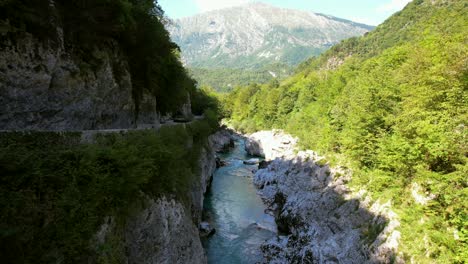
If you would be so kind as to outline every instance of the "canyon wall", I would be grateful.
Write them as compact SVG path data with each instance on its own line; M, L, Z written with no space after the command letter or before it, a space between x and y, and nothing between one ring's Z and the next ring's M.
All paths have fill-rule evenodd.
M281 234L277 237L264 243L262 247L267 263L396 263L400 262L397 253L400 234L397 228L399 224L397 216L391 209L391 202L372 201L364 189L354 193L347 185L352 176L349 170L341 168L331 168L324 159L312 151L297 151L294 138L280 131L262 131L247 137L246 148L250 153L266 157L268 166L255 173L254 184L259 189L259 193L271 212L275 217Z
M121 258L127 263L165 263L169 264L176 263L206 263L207 259L201 243L199 229L203 208L204 194L208 190L214 172L216 168L216 152L220 151L226 146L230 144L231 138L224 130L211 135L201 150L198 160L198 173L191 189L191 193L187 193L187 197L174 197L164 196L156 199L148 197L144 199L142 208L127 220L124 227L119 227L112 217L107 217L94 239L94 247L98 249L104 245L112 245L114 252L121 252ZM109 258L104 252L93 259ZM188 204L181 201L185 200L190 200ZM112 244L112 240L119 242Z
M0 58L0 94L0 130L83 130L125 128L132 128L143 125L151 126L157 124L159 120L156 110L156 99L149 94L144 94L138 114L132 96L132 82L127 61L120 47L115 43L108 45L106 49L95 48L92 54L88 54L87 58L74 54L72 49L64 49L63 38L58 38L58 45L40 41L26 32L14 38L2 36L0 40Z

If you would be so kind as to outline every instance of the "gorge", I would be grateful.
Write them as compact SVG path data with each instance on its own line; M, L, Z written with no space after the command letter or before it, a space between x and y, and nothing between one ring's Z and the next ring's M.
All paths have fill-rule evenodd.
M195 88L194 82L188 75L173 51L177 46L172 43L160 19L162 12L153 1L130 2L124 1L40 1L5 1L0 3L0 92L0 132L1 216L0 257L6 263L206 263L206 257L200 241L198 227L201 220L204 196L216 165L215 151L226 143L215 134L218 126L213 100Z
M333 261L341 263L403 263L402 259L396 255L400 234L396 229L400 224L389 204L372 203L364 190L354 194L346 185L351 173L341 168L330 168L328 164L321 163L324 158L309 150L297 152L296 139L280 131L264 131L244 136L232 136L239 140L230 153L221 155L228 165L217 170L212 187L205 204L208 211L207 221L211 222L216 229L216 233L205 241L209 263L327 263ZM267 159L258 166L246 165L242 163L252 157L238 148L244 148L247 153ZM263 210L249 178L253 178L253 183L268 208ZM271 232L276 230L273 220L277 225L277 235Z
M244 5L206 12L192 16L174 20L168 26L172 38L181 48L182 59L200 85L213 87L216 91L229 91L239 85L247 85L251 83L263 83L277 78L282 79L288 76L293 72L295 67L311 56L317 56L342 40L350 37L361 36L375 27L331 16L316 13L278 7L260 2L252 2Z
M467 235L468 226L467 139L468 5L462 0L414 0L376 28L327 15L276 7L254 2L170 22L156 0L9 0L0 2L0 258L3 263L117 263L212 264L265 263L282 264L325 263L465 263L468 258ZM220 85L222 94L207 86L206 75Z
M252 182L253 175L252 170L256 169L257 165L247 165L243 162L251 157L244 151L244 139L238 135L232 134L236 144L226 153L221 153L220 158L226 163L214 173L211 189L208 193L206 198L204 207L206 211L205 220L212 224L216 231L216 233L205 239L204 243L207 251L208 263L256 263L263 261L263 255L260 249L261 244L266 240L276 236L276 225L273 217L265 212L265 206L257 194Z

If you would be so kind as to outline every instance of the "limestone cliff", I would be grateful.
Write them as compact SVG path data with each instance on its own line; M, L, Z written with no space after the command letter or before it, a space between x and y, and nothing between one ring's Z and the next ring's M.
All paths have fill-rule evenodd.
M383 204L378 201L372 201L363 190L354 194L346 184L351 176L349 171L338 168L330 168L314 151L295 151L295 140L290 136L279 131L263 131L252 135L248 138L246 146L250 153L266 156L270 161L267 167L259 170L255 175L254 182L262 198L275 216L278 228L284 234L267 242L262 246L267 263L392 263L399 262L397 255L399 234L396 228L400 225L396 214L392 211L390 202Z
M190 213L182 203L174 199L163 197L156 200L149 198L144 201L145 207L134 216L126 221L126 225L122 228L117 226L114 218L110 217L106 218L95 237L94 246L97 252L97 256L90 258L90 263L100 263L104 260L116 259L120 262L125 263L152 263L156 264L165 263L169 264L176 263L193 263L197 264L206 263L206 257L200 241L198 229L196 225L192 220ZM99 249L107 247L111 249L111 253Z
M146 198L143 202L144 206L135 214L127 220L124 228L119 228L113 217L108 217L95 235L95 248L99 249L105 245L112 244L112 247L121 249L121 258L127 263L165 263L169 264L176 263L206 263L207 259L201 243L198 229L202 215L204 195L210 184L216 165L215 152L219 151L230 143L231 138L223 130L210 136L206 145L201 149L198 161L199 172L197 176L197 180L192 187L188 198L191 202L187 205L181 202L185 197L174 197ZM94 259L108 258L105 252L101 252L99 256ZM113 240L119 242L113 244Z
M118 3L108 3L104 1L85 1L41 0L22 4L17 1L8 1L0 5L0 130L39 130L70 131L144 127L147 128L157 126L161 120L159 112L170 117L177 115L184 119L192 118L190 96L194 89L193 81L186 75L181 63L172 51L177 49L176 45L170 41L168 34L158 16L150 9L136 18L143 16L152 21L152 27L146 27L155 39L151 41L137 38L129 25L140 23L133 17L125 25L119 19L126 16L137 16L129 10L138 8L136 3L123 9ZM162 47L158 48L150 47L148 43L159 43Z
M76 263L206 263L206 258L199 237L198 227L202 214L204 194L210 182L216 163L214 143L206 137L216 128L216 120L198 118L188 123L192 116L191 98L198 98L198 104L206 98L196 97L197 91L194 82L187 74L176 54L177 46L171 42L161 20L162 12L154 2L148 2L41 0L37 1L9 1L0 3L0 131L5 137L1 147L26 158L37 150L42 153L35 157L39 165L51 170L38 172L20 162L16 171L0 165L1 175L7 174L13 180L20 173L31 179L17 188L8 184L11 180L5 180L2 185L11 195L26 192L37 204L14 203L15 208L31 220L21 222L22 214L13 211L8 215L12 230L30 228L36 232L13 233L8 236L14 250L3 250L12 262L31 263L41 262ZM52 166L53 161L65 161L69 153L77 153L69 173L60 171L66 165ZM43 178L41 173L48 175L56 173L61 176L38 187L32 181ZM98 158L96 153L110 153L114 147L126 155L112 158ZM86 165L75 160L85 157L88 152L94 160ZM49 151L47 142L52 142L64 155ZM63 204L61 199L71 188L75 192ZM204 106L195 108L198 115L206 110ZM42 215L33 215L27 208L40 211ZM120 161L129 160L133 163L120 166ZM23 149L23 145L32 144L34 149ZM37 246L39 241L45 241L43 248ZM119 192L120 188L125 189L127 196ZM159 127L160 122L166 122L165 127ZM110 169L98 169L104 164ZM39 249L31 253L30 246ZM76 172L84 170L87 176ZM82 215L69 212L82 211ZM105 174L106 180L98 177ZM74 180L65 180L68 176Z
M12 39L5 37L0 38L0 84L0 129L5 130L19 129L24 130L80 130L122 128L134 128L140 123L150 124L158 121L155 98L149 95L145 95L138 118L132 96L132 83L127 61L118 45L113 45L104 50L95 49L91 55L96 62L92 65L85 59L74 54L63 47L63 39L59 39L59 46L43 43L29 34L25 33L18 39Z

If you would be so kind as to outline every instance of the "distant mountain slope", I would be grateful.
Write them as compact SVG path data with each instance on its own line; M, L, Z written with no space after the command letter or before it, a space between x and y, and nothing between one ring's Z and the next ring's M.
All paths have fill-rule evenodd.
M235 69L221 68L217 69L195 68L190 68L189 74L195 78L201 86L206 86L214 88L221 93L231 92L230 91L239 86L246 86L253 83L267 83L274 79L282 80L288 77L293 73L294 67L281 64L272 64L263 68L255 69Z
M173 39L181 48L184 61L189 67L208 68L248 68L257 69L273 63L283 63L291 65L296 65L313 55L317 55L342 40L350 37L362 35L374 28L373 27L325 15L289 9L283 9L260 3L252 3L246 5L209 12L191 17L176 20L169 30Z

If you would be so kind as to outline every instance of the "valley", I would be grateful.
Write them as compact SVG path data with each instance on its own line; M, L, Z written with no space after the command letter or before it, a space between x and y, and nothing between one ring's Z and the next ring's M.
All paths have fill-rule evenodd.
M102 0L11 0L0 2L0 259L5 263L93 263L236 264L252 263L291 264L316 263L465 263L468 259L468 181L468 145L466 123L468 119L468 4L460 0L408 0L389 17L380 15L383 22L375 27L312 11L300 4L296 10L274 2L224 1L208 4L204 1ZM342 3L331 10L346 11L349 17L388 7L395 2L378 0L387 4L369 9L360 1ZM185 15L172 20L164 10L174 8ZM314 3L323 7L328 3Z
M342 40L350 37L359 36L373 29L374 27L326 15L289 9L278 8L267 4L258 2L237 7L209 12L195 16L179 19L170 23L169 29L172 38L181 48L182 59L188 68L193 69L192 73L201 86L209 86L219 91L228 91L239 85L247 85L253 83L264 83L276 78L281 79L289 75L296 66L311 56L317 56ZM221 73L227 81L216 80Z

